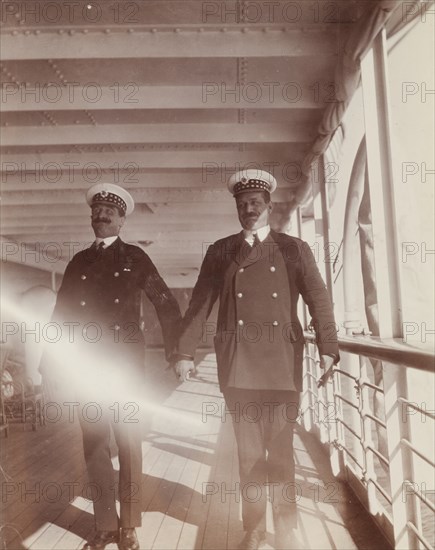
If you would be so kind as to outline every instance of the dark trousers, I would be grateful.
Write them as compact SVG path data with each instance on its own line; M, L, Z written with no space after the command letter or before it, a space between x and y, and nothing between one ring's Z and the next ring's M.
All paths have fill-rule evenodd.
M83 438L83 446L90 487L94 488L94 516L97 530L116 530L120 527L136 527L141 525L142 443L140 429L140 422L131 422L140 419L125 415L121 404L119 415L117 410L107 403L90 407L81 407L80 422ZM117 445L120 466L119 475L119 487L115 483L115 476L111 460L110 445L110 431L112 427ZM115 502L117 493L120 504L120 518L118 519ZM101 418L96 419L101 411ZM89 414L82 414L85 410Z
M293 452L293 435L294 425L299 413L299 393L291 391L251 390L228 388L223 392L227 408L231 414L238 450L243 525L246 531L257 530L266 531L266 507L268 493L272 506L275 530L290 529L297 526L295 479L295 466Z

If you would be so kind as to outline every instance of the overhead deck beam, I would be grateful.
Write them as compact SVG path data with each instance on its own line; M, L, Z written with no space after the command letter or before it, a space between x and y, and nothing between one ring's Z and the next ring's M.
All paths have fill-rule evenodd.
M102 28L100 32L89 32L85 36L80 32L66 35L53 32L43 32L39 34L9 35L3 34L0 41L3 60L72 59L110 59L121 58L125 59L144 58L189 58L288 57L318 55L326 56L337 55L338 43L335 33L328 31L292 29L281 28L264 33L262 29L251 30L247 27L240 27L224 33L218 30L205 32L186 31L180 32L157 32L147 31L104 33Z
M5 128L2 133L2 146L38 146L88 144L100 144L108 141L112 144L129 143L238 143L298 143L311 141L315 136L314 129L302 124L239 124L223 123L210 125L190 123L192 124L111 124L86 127L85 132L82 126L28 127Z
M34 83L27 86L5 81L1 90L2 108L4 112L99 110L166 109L319 109L324 107L324 102L319 100L315 87L301 79L301 75L289 77L285 82L249 82L245 84L222 81L222 78L206 79L201 86L138 86L134 83L125 85L101 86L91 83L87 86L79 86L71 81L64 85L55 80L48 83Z
M170 173L134 172L124 170L117 175L114 171L102 174L99 181L107 183L119 183L126 186L130 190L141 188L202 188L207 189L224 188L232 172L231 170L225 171L219 167L213 168L206 165L203 171ZM14 168L12 165L10 174L3 172L1 179L1 187L3 192L16 191L34 191L58 189L72 190L77 189L86 190L94 183L77 173L70 177L66 175L58 178L53 175L51 181L49 176L45 178L43 173L37 174L30 172L20 172L20 167L15 167L14 173L11 172ZM282 173L272 167L271 171L278 178L280 187L289 188L297 186L299 182L296 176L297 169L295 165L294 178L283 178ZM1 216L7 216L8 212L4 212ZM290 176L290 169L287 174Z
M23 246L18 243L12 242L8 239L0 236L0 257L2 262L8 262L17 263L44 270L61 274L64 272L67 262L59 256L54 257L47 254L27 254Z
M106 152L96 153L77 153L73 152L53 153L2 154L1 171L19 175L26 171L38 171L42 180L46 171L56 171L60 177L76 173L88 179L90 183L98 180L98 173L103 169L117 173L121 170L131 168L133 174L128 180L134 182L134 169L161 169L165 168L174 169L187 169L191 168L208 170L211 174L220 171L226 171L227 175L234 169L241 169L248 167L269 170L274 167L278 170L284 168L287 164L301 161L303 156L300 151L294 154L291 149L285 159L278 155L261 154L257 151L219 151L213 150L182 151L120 152L115 154ZM91 178L90 173L96 171L97 175Z
M218 189L207 189L146 188L133 190L132 195L137 203L205 203L227 203L233 207L233 200L226 188ZM2 197L2 203L6 206L10 205L31 204L37 205L56 204L82 204L84 199L83 191L70 191L55 189L51 191L25 192L15 191L4 193ZM281 202L288 201L292 196L292 190L282 190L278 189L274 194L274 200Z
M221 0L210 2L204 2L197 0L165 0L164 4L158 0L149 0L138 2L124 2L76 0L72 2L54 2L50 0L25 0L25 2L3 2L2 11L2 21L5 27L15 29L17 25L17 19L24 24L24 28L41 29L49 27L59 30L71 28L76 30L98 28L122 31L154 28L157 31L172 31L176 28L181 29L200 27L204 32L213 28L255 26L261 27L276 25L305 25L322 24L327 26L341 22L352 21L357 10L353 2L346 0L336 0L333 4L328 0L316 0L315 5L304 0L293 2L282 0L254 4L250 2L244 5L236 0Z

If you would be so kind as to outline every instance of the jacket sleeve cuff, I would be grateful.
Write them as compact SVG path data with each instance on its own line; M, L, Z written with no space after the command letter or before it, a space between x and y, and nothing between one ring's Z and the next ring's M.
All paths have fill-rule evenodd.
M338 364L339 360L340 362L340 358L339 354L333 353L325 353L320 355L325 355L333 358L334 360L334 365Z

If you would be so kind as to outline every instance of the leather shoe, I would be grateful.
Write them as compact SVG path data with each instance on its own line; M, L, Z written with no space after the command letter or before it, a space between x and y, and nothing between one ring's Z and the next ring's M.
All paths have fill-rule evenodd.
M264 531L254 530L247 532L238 547L241 550L258 550L263 544L265 540L265 535Z
M140 550L139 542L134 528L121 528L121 534L119 546L120 550Z
M93 539L87 542L84 546L82 550L104 550L107 545L113 543L119 543L119 531L97 531Z

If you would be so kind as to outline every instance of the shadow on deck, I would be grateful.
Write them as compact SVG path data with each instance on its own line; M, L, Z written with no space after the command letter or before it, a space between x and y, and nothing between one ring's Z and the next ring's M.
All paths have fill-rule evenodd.
M243 535L238 492L238 467L236 449L230 418L223 414L223 401L217 386L214 354L203 354L196 378L179 386L172 373L164 368L163 353L149 350L148 355L150 396L146 399L143 446L143 521L138 533L142 549L235 549ZM4 549L67 550L80 548L93 529L92 506L82 453L80 429L77 422L63 418L33 432L21 425L12 425L8 439L2 441L2 513L0 547ZM306 549L388 549L389 545L347 486L334 478L323 450L314 436L298 428L295 441L296 474L299 520L298 537ZM267 548L273 548L273 526L269 509ZM117 469L116 447L112 461ZM110 545L107 550L115 549L117 545Z

